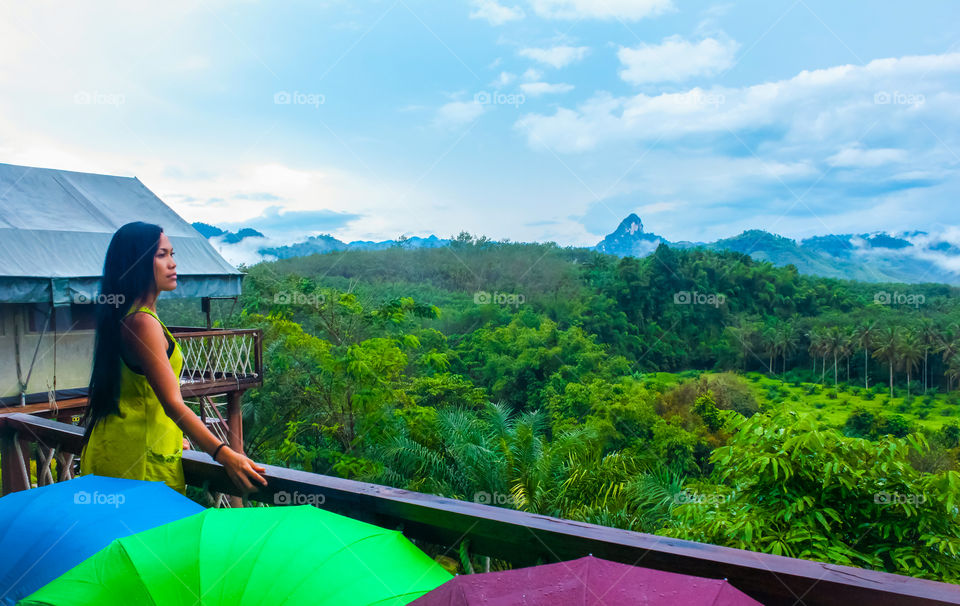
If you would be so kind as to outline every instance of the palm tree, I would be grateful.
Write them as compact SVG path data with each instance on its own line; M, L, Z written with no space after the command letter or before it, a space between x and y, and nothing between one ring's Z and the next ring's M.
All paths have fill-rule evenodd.
M786 363L787 357L794 354L798 345L798 336L799 332L795 325L791 322L786 322L780 326L776 333L775 339L777 348L783 359L783 373L786 374Z
M957 335L960 331L960 327L954 323L943 335L939 337L939 341L935 348L935 352L940 353L945 367L949 365L952 359L960 353L960 339ZM948 382L947 387L948 391L952 389L954 379L946 372Z
M670 518L670 511L684 500L678 500L678 496L683 495L686 476L679 466L666 464L662 460L635 478L626 486L625 494L630 509L639 512L639 530L646 532L654 532L662 527Z
M767 325L760 335L760 340L761 346L764 352L768 357L769 361L768 366L768 372L772 375L774 374L773 365L773 361L780 351L777 346L776 329L773 325Z
M725 330L730 335L739 343L740 347L741 369L746 370L748 354L752 352L752 344L758 334L757 325L741 318L737 325L727 326Z
M854 349L854 335L852 330L844 330L843 335L841 349L841 356L846 362L846 380L848 384L850 380L850 373L851 359Z
M894 365L898 362L901 337L899 328L891 326L878 332L872 340L872 344L874 348L872 356L876 358L888 363L889 367L890 391L890 396L893 397Z
M829 328L825 334L825 346L826 350L833 358L833 364L835 383L835 387L838 382L838 357L842 354L844 347L845 336L842 330L838 327L834 326Z
M816 374L817 358L822 350L823 342L823 338L822 334L818 329L814 328L807 335L809 341L808 352L813 361L813 372L814 378Z
M864 355L864 383L865 389L869 389L869 361L868 356L871 345L871 340L873 333L873 324L868 325L861 325L856 328L854 334L854 339L858 347L862 348Z
M938 342L939 334L936 327L930 319L926 318L922 318L919 325L918 334L923 353L923 389L925 394L928 389L928 378L929 374L928 367L928 355Z
M945 374L950 382L960 379L960 354L955 354L948 362Z
M923 355L923 349L917 334L909 330L905 330L901 342L899 352L900 365L906 370L907 378L907 394L910 395L910 388L911 372L916 369Z

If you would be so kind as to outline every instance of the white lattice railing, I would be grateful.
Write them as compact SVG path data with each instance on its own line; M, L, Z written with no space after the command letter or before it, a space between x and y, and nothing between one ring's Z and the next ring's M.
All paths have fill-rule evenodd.
M223 395L210 396L202 395L195 399L187 400L187 404L197 412L208 429L222 442L229 443L227 423L220 412L219 407L226 405ZM208 491L208 496L217 508L227 508L232 506L228 495L218 492ZM191 448L195 448L192 441L185 435Z
M179 345L184 357L184 363L180 378L181 385L189 385L228 381L247 382L262 380L260 330L205 330L181 331L170 329Z

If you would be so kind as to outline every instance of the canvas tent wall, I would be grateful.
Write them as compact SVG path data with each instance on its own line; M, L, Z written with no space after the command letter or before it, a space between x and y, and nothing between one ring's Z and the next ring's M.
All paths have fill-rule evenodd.
M240 295L242 273L222 258L206 239L136 178L0 164L0 397L4 402L21 393L44 394L52 388L69 390L87 387L94 332L90 327L64 333L71 311L81 316L92 307L86 304L96 298L106 250L113 233L124 224L136 220L159 224L170 239L177 256L178 287L163 297L225 297ZM29 373L29 385L22 384Z

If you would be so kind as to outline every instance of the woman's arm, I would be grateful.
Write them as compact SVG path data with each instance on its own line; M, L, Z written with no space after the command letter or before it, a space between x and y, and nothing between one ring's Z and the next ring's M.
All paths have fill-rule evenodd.
M154 390L165 412L200 449L209 454L213 452L221 442L183 401L178 380L173 371L166 355L167 345L166 336L159 322L145 313L135 313L128 316L121 322L123 339ZM217 455L218 461L222 463L237 486L248 492L255 490L252 479L266 486L266 481L259 473L266 471L244 455L224 446Z

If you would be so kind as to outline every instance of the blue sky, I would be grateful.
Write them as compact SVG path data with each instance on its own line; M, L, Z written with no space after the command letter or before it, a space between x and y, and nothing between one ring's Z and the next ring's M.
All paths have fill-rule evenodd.
M279 243L327 232L345 240L395 238L401 234L449 236L463 230L499 239L593 245L632 211L640 215L647 229L673 240L711 240L756 227L798 238L816 234L923 229L960 241L957 170L960 166L960 6L954 2L891 2L612 0L289 2L174 2L145 7L119 2L59 3L33 2L0 10L0 162L137 176L187 220L259 228Z

